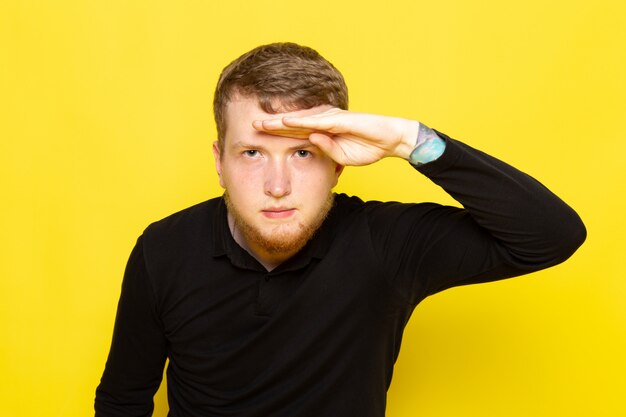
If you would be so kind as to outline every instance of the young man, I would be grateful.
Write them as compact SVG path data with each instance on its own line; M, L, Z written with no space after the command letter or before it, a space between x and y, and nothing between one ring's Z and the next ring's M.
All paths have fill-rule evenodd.
M536 180L498 160L431 129L416 121L347 111L347 90L341 74L314 50L288 43L261 46L245 54L223 69L213 101L219 139L213 149L224 195L193 206L149 226L138 240L126 268L110 355L96 395L96 416L150 416L166 359L170 416L255 416L384 417L386 396L404 328L415 306L426 297L453 286L490 281L524 274L557 264L568 258L585 239L585 229L576 213ZM369 202L331 193L345 165L367 165L386 157L401 157L463 204L464 210L430 203L410 204Z

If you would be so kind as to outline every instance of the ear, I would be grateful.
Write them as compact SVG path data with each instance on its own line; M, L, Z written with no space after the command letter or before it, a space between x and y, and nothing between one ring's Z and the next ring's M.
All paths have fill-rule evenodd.
M225 188L224 182L222 177L222 173L221 154L218 141L215 141L212 148L215 161L216 169L219 179L220 187Z
M338 181L339 178L343 171L344 167L344 165L338 164L336 164L335 171L335 178L333 187L337 185Z

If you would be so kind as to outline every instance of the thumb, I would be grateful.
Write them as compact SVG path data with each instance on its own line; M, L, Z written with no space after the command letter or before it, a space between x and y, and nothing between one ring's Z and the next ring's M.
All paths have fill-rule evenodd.
M309 135L309 139L312 144L316 146L336 162L343 165L345 164L345 155L341 147L328 135L321 133L316 132Z

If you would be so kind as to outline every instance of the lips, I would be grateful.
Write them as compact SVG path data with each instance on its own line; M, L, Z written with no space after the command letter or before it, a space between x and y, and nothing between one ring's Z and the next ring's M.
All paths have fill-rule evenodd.
M280 207L270 208L262 210L262 213L265 217L273 219L280 219L287 218L291 216L295 213L296 209L292 208Z

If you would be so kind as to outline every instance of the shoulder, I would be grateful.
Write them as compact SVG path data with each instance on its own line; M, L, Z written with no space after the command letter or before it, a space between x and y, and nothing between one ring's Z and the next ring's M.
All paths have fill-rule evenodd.
M185 257L201 248L206 248L211 246L220 206L223 202L221 196L197 204L177 212L150 224L143 232L143 238L144 254L147 261L160 263L160 260Z
M221 197L202 202L189 207L172 214L160 220L153 222L145 229L144 234L154 238L170 236L193 231L199 225L209 222L221 201Z
M463 215L465 210L455 207L442 205L437 203L427 202L408 203L395 201L380 201L374 200L364 201L357 197L351 197L344 194L338 194L336 198L335 209L344 226L346 223L366 228L374 240L393 232L402 235L419 230L426 232L432 225L455 216Z
M442 207L440 204L427 202L407 203L395 201L384 201L372 200L364 201L358 197L354 196L349 196L345 194L337 194L335 201L335 209L344 214L362 214L368 218L393 218L409 212L413 215L425 214L433 210L437 210Z

